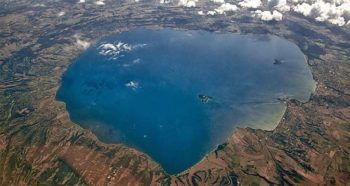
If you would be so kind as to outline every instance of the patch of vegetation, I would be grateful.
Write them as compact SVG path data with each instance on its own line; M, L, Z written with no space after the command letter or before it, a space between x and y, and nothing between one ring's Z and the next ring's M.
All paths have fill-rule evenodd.
M272 137L273 137L274 141L275 141L279 144L281 145L285 145L288 143L286 142L287 140L286 136L282 135L284 134L278 133L274 133Z
M40 182L47 183L51 185L87 185L78 173L66 163L64 159L60 158L58 158L53 162L56 163L56 166L51 168L46 169L40 176Z
M282 184L282 186L285 182L287 185L291 185L291 183L283 177L287 176L292 180L297 183L301 182L300 181L304 180L304 177L298 173L294 170L293 169L291 170L286 170L282 168L282 164L281 166L278 162L276 165L277 172L278 172L280 177L278 178Z

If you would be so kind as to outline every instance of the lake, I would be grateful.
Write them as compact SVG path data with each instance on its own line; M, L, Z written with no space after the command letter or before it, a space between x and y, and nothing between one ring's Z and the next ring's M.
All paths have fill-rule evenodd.
M57 93L57 99L64 102L72 120L84 128L91 129L103 143L121 143L144 152L157 162L170 174L175 174L185 170L201 160L205 155L227 139L237 127L247 127L271 130L278 124L285 110L284 99L296 99L300 101L307 101L314 89L315 85L304 55L296 45L284 39L269 35L245 35L199 31L190 31L170 29L153 30L137 29L105 37L82 53L70 66L62 77L61 85Z

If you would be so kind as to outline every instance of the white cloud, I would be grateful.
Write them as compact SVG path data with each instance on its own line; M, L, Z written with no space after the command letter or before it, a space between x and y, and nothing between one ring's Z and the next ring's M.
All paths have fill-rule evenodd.
M211 0L212 2L221 4L225 3L225 0Z
M306 16L310 15L312 7L310 4L306 3L301 3L303 4L299 4L293 8L295 12L297 12L303 14L305 16Z
M109 51L116 51L117 50L117 46L114 46L116 45L109 43L104 44L100 45L99 49L100 48L103 50L108 52ZM119 44L118 46L120 46ZM103 51L102 53L104 53Z
M99 6L105 5L105 4L104 0L98 0L94 3L97 5L101 5Z
M42 3L36 3L38 4L34 4L33 7L46 7L46 5Z
M257 8L262 4L261 0L244 0L238 3L241 7L252 8Z
M74 36L73 34L73 38L74 38L76 43L75 43L78 48L87 49L91 44L89 41L81 39L81 36L79 34L75 34Z
M122 64L121 66L126 67L128 67L141 63L141 59L139 58L135 59L133 61Z
M196 2L198 2L198 0L179 0L179 4L180 6L191 7L195 7L196 6Z
M346 20L350 21L350 0L346 1L348 2L345 2L339 6L338 7L339 10L342 15Z
M327 22L341 26L345 25L350 19L350 0L327 0L329 1L321 0L309 0L308 2L304 2L296 5L293 9L294 11L302 14L305 16L311 17L317 21L323 22L327 21Z
M140 60L142 59L138 58L134 60L133 59L132 64L138 64L142 61Z
M57 14L59 18L60 17L62 16L65 15L65 12L63 11L62 11Z
M87 1L83 0L79 0L78 4L79 3L85 3Z
M237 10L238 8L237 6L229 3L225 3L223 4L214 10L219 14L224 14L226 12L232 12Z
M126 82L125 86L132 89L133 90L137 90L135 89L139 88L139 83L135 81L131 81L127 83Z
M342 26L346 24L345 19L343 17L339 17L337 18L333 18L326 20L329 22L336 25Z
M160 0L160 3L163 4L167 4L171 2L171 0Z
M76 43L78 46L79 47L83 49L87 49L91 44L90 42L82 40L78 38L76 38Z
M110 57L112 59L117 59L120 55L121 53L130 51L137 48L143 47L146 45L144 44L130 45L126 43L120 42L116 42L118 43L105 43L101 44L98 48L99 50L99 54L102 55Z
M265 8L262 10L258 10L253 12L253 16L262 20L267 21L274 20L278 21L282 20L283 13L293 10L295 12L301 13L303 15L314 19L321 22L328 22L337 25L341 26L346 25L350 25L350 0L268 0L264 1L264 6L262 0L240 0L237 5L244 8L261 9L258 7ZM235 4L225 3L225 0L209 0L212 2L220 4L220 6L212 10L206 12L200 11L196 12L200 15L208 15L225 14L225 12L234 11L239 10ZM195 7L199 0L179 0L179 5L187 7ZM161 3L167 3L172 0L160 0Z
M264 21L270 21L274 20L277 21L281 21L283 16L281 13L276 10L272 11L274 12L268 11L266 11L256 10L253 15L253 16L258 18Z
M217 14L217 12L215 11L209 11L208 10L207 15L211 15L212 16Z
M277 10L281 12L286 12L290 11L290 6L287 4L287 0L268 0L268 5L269 7Z

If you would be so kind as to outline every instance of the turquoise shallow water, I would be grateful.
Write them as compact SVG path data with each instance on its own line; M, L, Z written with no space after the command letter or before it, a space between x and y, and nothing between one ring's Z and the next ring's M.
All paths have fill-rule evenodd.
M88 49L71 65L63 76L61 86L57 93L57 99L65 102L72 120L80 125L93 131L104 143L122 143L145 152L162 166L168 173L173 174L189 168L226 139L236 127L250 127L268 129L274 128L286 106L277 99L286 97L306 101L314 89L312 77L303 55L297 46L286 40L274 36L262 35L242 35L226 33L214 33L202 31L183 31L170 29L156 30L139 29L106 37Z

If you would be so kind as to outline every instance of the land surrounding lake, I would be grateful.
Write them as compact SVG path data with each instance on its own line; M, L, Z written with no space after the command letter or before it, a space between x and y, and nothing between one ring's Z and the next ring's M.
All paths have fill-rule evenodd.
M246 35L200 31L190 31L169 29L155 30L138 29L106 37L88 49L72 64L64 75L57 95L58 99L64 101L73 121L94 132L105 143L121 143L138 149L149 155L171 174L183 171L196 163L217 146L225 141L237 127L249 127L272 130L278 124L285 110L285 100L292 99L307 101L314 88L312 76L303 54L297 46L284 39L269 35Z
M262 5L256 9L240 7L241 1L224 1L236 5L240 8L234 12L226 12L222 14L208 15L222 6L210 0L197 1L196 7L179 6L178 1L161 1L157 0L137 1L133 0L113 1L90 1L12 0L3 2L0 14L0 185L246 185L347 185L350 181L350 76L350 25L338 26L325 22L315 21L314 17L306 17L292 10L284 13L281 21L272 20L266 21L254 15L276 1L262 1ZM297 45L306 57L308 66L316 83L316 88L307 102L281 97L287 106L281 120L273 130L260 130L264 125L249 123L258 129L244 128L236 128L230 136L193 166L178 174L172 175L166 172L161 164L140 148L130 148L131 144L117 143L105 143L97 133L83 127L82 123L72 121L66 105L56 99L57 91L62 84L62 76L73 68L72 64L85 54L88 47L99 47L104 39L135 28L144 29L155 29L168 28L242 34L275 35ZM209 105L217 98L204 92L196 97L205 105ZM282 59L271 59L273 68L283 68L287 62ZM128 81L127 87L142 87L142 82L134 82ZM296 5L295 2L287 1L288 5ZM272 118L266 117L266 123Z

